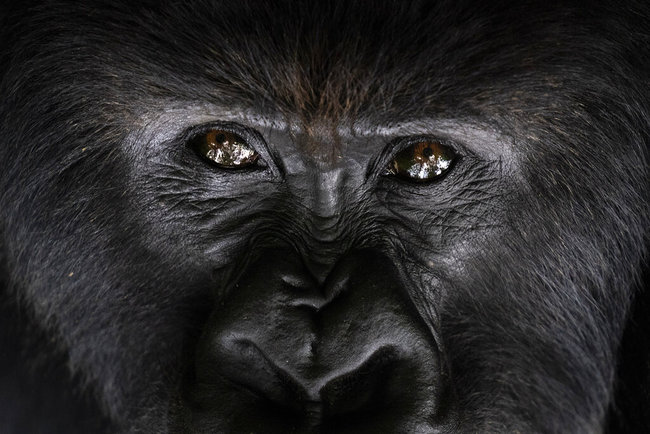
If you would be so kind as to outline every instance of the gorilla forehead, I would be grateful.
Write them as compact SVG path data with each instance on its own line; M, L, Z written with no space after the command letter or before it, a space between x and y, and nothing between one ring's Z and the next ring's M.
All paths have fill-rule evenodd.
M62 4L52 16L50 7L39 19L53 23L26 29L32 33L20 43L37 44L42 54L75 60L88 59L83 70L59 70L82 83L100 79L108 102L127 92L132 101L137 96L219 102L226 106L250 107L297 116L308 126L311 121L324 122L359 116L388 121L436 115L451 117L509 113L524 110L562 106L559 100L590 89L589 75L595 80L594 60L605 67L612 57L598 61L605 53L618 58L626 53L609 53L607 45L593 44L593 28L605 38L612 28L580 10L565 5L558 11L541 4L496 2L479 7L473 2L371 2L367 3L293 2L240 2L223 6L218 2L168 2L146 6L126 3ZM558 33L563 34L563 42L555 40ZM39 71L48 75L58 71Z

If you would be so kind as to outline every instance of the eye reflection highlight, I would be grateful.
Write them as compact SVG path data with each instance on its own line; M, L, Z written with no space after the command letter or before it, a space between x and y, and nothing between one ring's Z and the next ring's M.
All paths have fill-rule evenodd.
M213 163L220 168L231 169L242 168L254 165L258 161L259 155L255 150L251 148L243 138L236 134L225 130L213 129L198 135L192 141L192 146L199 155Z
M424 182L433 180L442 176L450 169L456 155L452 148L435 141L424 140L416 143L408 147L396 154L394 158L389 164L387 168L387 174L399 177L406 180L417 182Z

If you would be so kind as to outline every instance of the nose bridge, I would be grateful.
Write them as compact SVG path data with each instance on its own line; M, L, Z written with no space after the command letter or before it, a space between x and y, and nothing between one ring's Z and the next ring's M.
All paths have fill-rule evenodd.
M349 169L342 165L334 167L312 167L308 176L309 189L303 199L303 204L308 211L306 219L302 225L304 242L301 247L301 256L306 267L318 283L322 285L339 258L347 249L345 240L350 240L349 225L345 221L350 218L346 209L354 185L352 185L354 177L350 175Z
M312 184L311 203L308 205L313 218L313 235L320 239L330 240L332 236L338 229L342 215L343 203L345 194L346 172L344 167L337 167L327 170L316 170Z

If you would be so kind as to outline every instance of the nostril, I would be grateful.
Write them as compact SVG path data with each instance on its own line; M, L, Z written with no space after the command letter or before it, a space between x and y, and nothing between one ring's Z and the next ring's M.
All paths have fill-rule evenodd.
M345 372L329 381L321 390L321 398L324 404L325 417L335 417L355 413L375 412L387 406L397 397L389 388L390 380L399 373L401 364L399 351L393 346L384 346L375 351L359 366L351 371Z
M254 342L245 338L236 338L222 341L216 356L211 362L218 366L218 376L237 386L250 392L266 401L287 409L298 411L302 408L299 404L308 400L306 391L290 374L281 368L268 357L264 353Z

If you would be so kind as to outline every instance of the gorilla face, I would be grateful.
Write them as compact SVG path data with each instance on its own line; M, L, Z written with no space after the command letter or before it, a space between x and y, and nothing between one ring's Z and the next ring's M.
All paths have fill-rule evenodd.
M554 7L543 4L480 6L461 3L316 3L205 2L144 5L101 1L6 7L1 33L0 182L3 336L12 352L1 360L6 424L13 432L58 427L63 431L152 432L597 432L643 426L645 418L634 411L647 405L646 314L641 282L650 224L648 177L648 10Z

